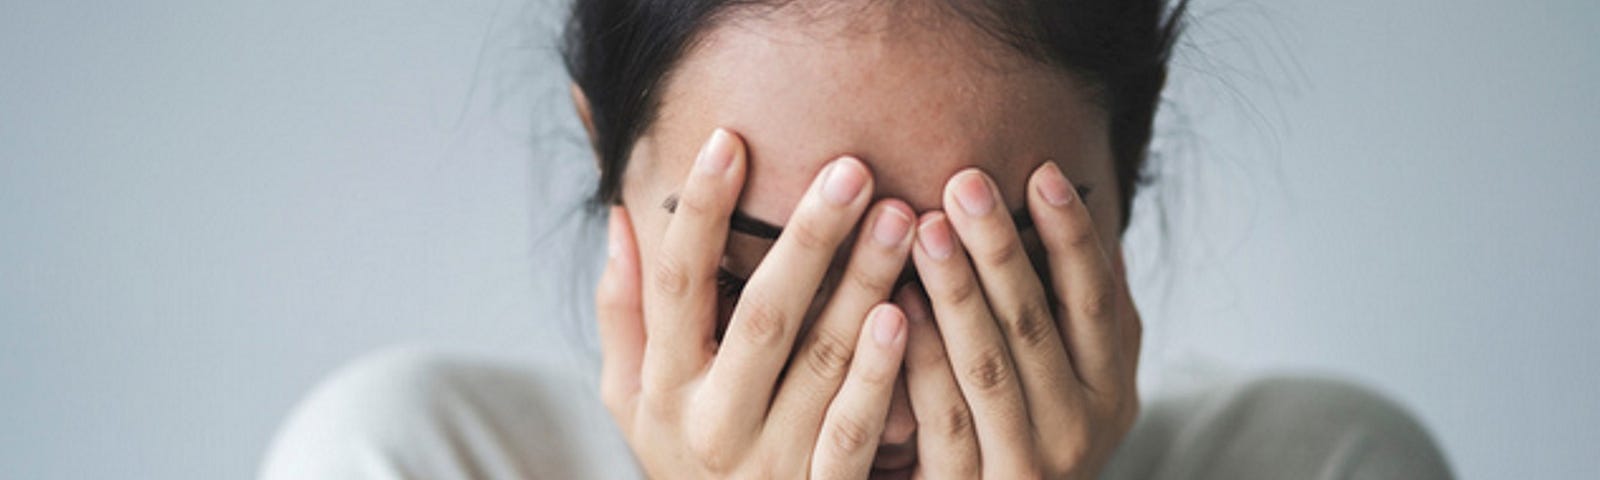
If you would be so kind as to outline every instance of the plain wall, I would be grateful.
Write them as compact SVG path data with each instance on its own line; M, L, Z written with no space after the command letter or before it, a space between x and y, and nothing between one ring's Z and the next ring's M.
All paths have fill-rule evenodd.
M425 344L573 366L581 322L551 299L572 296L570 264L597 258L594 245L555 229L592 176L551 50L558 9L519 2L215 2L166 0L142 2L10 2L0 16L0 478L244 478L252 476L276 425L301 394L331 369L364 352L395 343ZM1169 257L1157 258L1154 195L1141 203L1129 253L1147 323L1146 381L1159 385L1163 366L1204 364L1235 371L1304 370L1358 379L1402 402L1431 428L1464 478L1592 478L1600 476L1600 383L1591 346L1600 340L1600 196L1589 188L1600 175L1599 6L1593 2L1295 1L1197 3L1195 35L1175 64L1172 108L1163 116L1161 202L1173 216Z

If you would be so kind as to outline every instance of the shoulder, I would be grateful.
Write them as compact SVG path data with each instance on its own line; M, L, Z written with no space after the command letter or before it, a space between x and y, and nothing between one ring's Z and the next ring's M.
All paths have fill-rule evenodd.
M1376 392L1347 381L1324 378L1289 376L1268 376L1211 388L1191 395L1158 399L1150 404L1119 456L1137 457L1143 461L1114 466L1116 471L1131 472L1137 464L1142 478L1214 478L1423 479L1452 478L1444 456L1426 430L1401 406Z
M301 400L281 427L262 465L261 478L578 478L592 474L579 459L593 455L597 441L584 433L612 429L608 419L584 408L592 391L575 369L416 348L392 348L362 356L333 372Z

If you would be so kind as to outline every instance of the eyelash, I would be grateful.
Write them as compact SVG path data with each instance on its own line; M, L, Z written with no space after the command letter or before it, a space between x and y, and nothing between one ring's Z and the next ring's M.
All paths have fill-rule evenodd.
M716 284L719 294L728 299L737 299L742 293L748 280L734 275L730 272L724 269L719 269L716 275Z

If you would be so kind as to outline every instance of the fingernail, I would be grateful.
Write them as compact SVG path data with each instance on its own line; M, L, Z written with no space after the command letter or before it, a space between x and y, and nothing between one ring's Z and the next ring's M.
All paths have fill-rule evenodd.
M874 310L872 317L874 340L881 346L892 347L904 329L904 322L900 315L895 315L890 307L881 306Z
M704 175L717 175L727 169L732 162L734 151L733 138L726 130L716 129L701 151L695 162L696 171Z
M911 219L898 208L889 207L882 210L873 229L873 237L880 245L888 247L897 246L909 234Z
M963 211L970 215L979 216L989 213L994 207L995 202L993 194L988 182L983 174L976 170L969 170L958 174L956 179L955 196Z
M1042 168L1047 171L1042 174L1037 185L1039 193L1051 206L1064 206L1071 202L1073 197L1070 184L1058 167L1054 162L1048 162Z
M952 255L954 246L949 224L941 214L929 218L921 223L918 229L918 243L929 256L937 260L943 260L948 258Z
M855 199L866 183L866 174L862 166L852 159L843 158L833 162L827 170L823 185L823 194L826 200L835 205L846 205Z

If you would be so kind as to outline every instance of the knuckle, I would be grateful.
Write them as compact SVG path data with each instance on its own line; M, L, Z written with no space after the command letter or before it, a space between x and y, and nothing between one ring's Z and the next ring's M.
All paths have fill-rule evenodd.
M919 371L936 371L949 369L948 353L936 342L943 342L935 337L929 342L933 344L926 348L909 349L905 359L908 369Z
M874 294L887 292L893 288L896 278L876 272L871 272L859 267L848 269L845 275L845 281L858 292L872 293Z
M1089 447L1089 440L1085 437L1074 438L1074 440L1053 445L1046 450L1042 456L1043 469L1049 472L1052 477L1069 475L1074 472L1083 470L1086 466L1087 460L1090 454Z
M747 296L738 308L739 313L732 323L744 340L754 345L768 347L778 345L786 335L789 323L789 314L769 300Z
M675 215L681 215L686 217L707 218L714 218L721 215L716 212L720 209L713 192L687 188L685 192L681 195L674 211Z
M1012 380L1011 364L1008 360L1008 353L1003 348L993 347L984 350L975 356L967 369L965 373L968 380L978 392L994 392L1006 385Z
M940 412L923 420L924 425L919 425L919 429L927 428L931 433L954 439L963 439L973 436L974 432L973 418L970 409L963 403L958 402L947 407Z
M1050 341L1057 338L1054 322L1054 318L1049 309L1040 302L1025 302L1025 304L1007 317L1003 323L1006 327L1010 336L1019 340L1021 345L1031 348L1045 345Z
M1006 241L982 249L978 256L981 261L987 264L994 265L1008 265L1022 258L1025 254L1020 242L1014 241Z
M652 278L654 283L661 292L669 296L679 296L687 293L691 282L690 276L683 261L670 255L666 255L659 259L652 272Z
M835 418L828 435L830 444L840 453L846 453L855 452L868 447L871 440L875 435L864 421L852 415L840 415Z
M805 356L805 365L818 377L823 379L836 380L843 376L853 355L849 342L836 333L818 329L815 333Z
M702 421L688 423L685 433L685 446L698 463L707 470L713 472L728 472L736 466L738 457L736 451L729 442L732 437L722 428L718 427L719 422L707 422Z
M966 276L947 285L944 290L944 295L952 305L964 305L976 302L980 302L984 301L983 294L979 284L970 276Z
M1075 249L1079 249L1098 248L1099 237L1088 222L1076 218L1068 222L1065 240L1068 246Z
M888 364L888 360L879 356L875 358L861 359L867 363L856 370L852 373L860 383L874 390L888 390L896 379L898 372L896 366Z
M811 222L797 221L794 226L784 231L783 235L790 238L796 247L806 252L817 252L830 251L834 246L833 240L823 229Z
M647 415L652 418L670 421L676 419L680 413L675 402L672 401L665 395L658 390L646 388L642 391L638 399L641 410Z
M1091 288L1079 300L1079 313L1091 321L1108 322L1113 318L1116 312L1116 297L1109 291L1099 288Z

